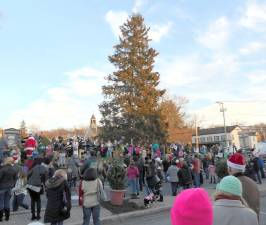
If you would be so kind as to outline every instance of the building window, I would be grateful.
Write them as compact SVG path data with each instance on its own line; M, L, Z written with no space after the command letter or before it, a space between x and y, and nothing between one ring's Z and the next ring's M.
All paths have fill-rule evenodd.
M226 136L225 135L221 135L221 140L224 141L225 141Z
M201 139L200 137L200 142L203 143L205 142L205 138L203 136Z
M195 144L198 140L199 143L200 139L201 138L196 138L195 136L194 141Z
M211 136L207 137L207 142L212 142L213 140Z
M214 141L219 141L220 140L219 136L214 136Z

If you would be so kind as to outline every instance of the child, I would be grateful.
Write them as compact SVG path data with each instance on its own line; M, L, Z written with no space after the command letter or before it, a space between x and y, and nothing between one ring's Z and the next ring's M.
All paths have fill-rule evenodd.
M61 151L59 155L59 166L62 167L60 168L65 167L66 163L66 153L62 151Z
M127 176L130 189L131 194L131 198L136 198L139 191L138 188L139 187L137 183L137 182L139 175L139 171L134 162L133 161L129 164L131 165L127 168Z
M215 169L216 169L215 165L211 164L210 164L208 168L209 172L210 179L210 183L212 183L216 184L216 176Z
M13 201L13 211L17 211L19 206L24 207L22 208L27 209L30 207L22 201L24 200L24 199L27 193L26 187L27 181L27 177L25 172L21 171L20 170L18 177L18 179L14 188L13 189L14 196Z

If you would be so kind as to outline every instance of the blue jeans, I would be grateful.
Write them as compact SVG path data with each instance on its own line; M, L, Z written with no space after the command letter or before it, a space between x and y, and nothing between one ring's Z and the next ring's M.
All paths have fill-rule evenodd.
M200 174L198 173L193 172L194 182L194 184L196 188L200 187Z
M258 171L254 172L256 173L256 176L259 184L261 184L262 183L260 175L260 172Z
M178 182L171 182L171 188L173 197L174 196L176 196L178 187Z
M0 210L6 209L10 209L10 205L11 193L11 189L9 188L10 189L6 189L0 190Z
M137 179L132 179L128 180L129 185L131 194L137 194Z
M204 172L206 176L207 181L209 178L209 172L208 168L204 168Z
M90 223L90 219L92 213L93 220L93 224L96 225L100 225L100 205L98 205L93 207L87 208L83 207L83 225L89 225Z
M138 194L140 191L140 179L138 178L136 178L136 190Z
M17 195L14 195L13 202L12 201L13 211L17 211L19 207L20 206L24 208L24 209L28 209L29 207L28 205L24 203L24 200L25 194L21 194Z
M149 195L151 192L151 191L146 183L144 183L145 196Z

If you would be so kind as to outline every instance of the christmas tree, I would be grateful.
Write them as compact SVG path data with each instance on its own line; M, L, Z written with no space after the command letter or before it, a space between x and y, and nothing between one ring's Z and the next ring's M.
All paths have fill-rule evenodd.
M102 87L103 93L105 98L104 102L100 105L100 111L103 119L99 122L102 124L101 136L105 139L117 140L123 137L127 141L133 140L136 143L140 141L148 143L164 140L165 136L165 129L163 124L160 119L161 115L159 102L165 91L158 88L160 77L159 73L154 71L155 56L159 55L157 51L149 46L150 39L148 35L149 31L144 22L144 18L138 14L134 14L129 18L125 24L121 26L121 34L119 44L114 46L115 51L113 55L109 57L109 61L115 66L116 70L106 77L108 84Z

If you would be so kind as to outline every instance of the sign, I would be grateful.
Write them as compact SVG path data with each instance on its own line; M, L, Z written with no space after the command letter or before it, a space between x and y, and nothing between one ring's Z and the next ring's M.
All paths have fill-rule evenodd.
M5 129L4 132L8 145L8 147L12 147L16 146L20 144L20 130L14 129L15 128L11 128L9 129Z

